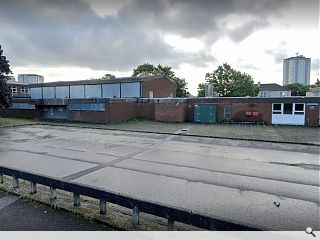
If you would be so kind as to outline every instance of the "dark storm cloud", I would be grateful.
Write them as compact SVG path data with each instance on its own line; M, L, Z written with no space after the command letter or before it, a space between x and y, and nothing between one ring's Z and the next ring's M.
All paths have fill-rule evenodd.
M47 66L79 66L102 70L128 70L144 62L167 64L175 67L184 62L199 66L203 66L216 59L204 50L197 53L185 53L174 49L163 40L163 34L174 34L188 38L193 37L201 39L206 43L208 48L221 36L229 36L232 40L237 42L242 40L258 29L268 26L267 18L272 15L279 14L286 1L282 0L226 0L222 1L206 0L187 0L183 1L167 0L159 1L139 0L127 1L117 9L116 14L103 16L98 15L90 3L84 0L20 0L11 0L9 1L1 1L0 16L0 43L14 66L40 65ZM251 16L253 20L242 24L236 28L227 29L218 24L220 20L232 14ZM97 1L102 7L104 3Z

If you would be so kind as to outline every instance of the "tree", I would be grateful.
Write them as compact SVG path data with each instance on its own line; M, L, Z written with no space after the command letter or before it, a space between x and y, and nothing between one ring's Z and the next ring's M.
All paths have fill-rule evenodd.
M9 62L6 58L6 57L1 54L3 54L3 50L1 48L1 44L0 47L0 108L9 108L11 105L11 93L9 88L7 84L7 75L11 73Z
M133 73L132 76L146 76L163 75L166 77L176 85L176 96L179 97L185 97L189 94L187 90L187 83L184 78L180 78L176 76L175 77L175 73L172 69L172 67L159 65L155 66L151 64L147 63L140 65L137 68L133 69Z
M306 92L310 89L310 86L301 84L302 83L292 83L294 84L289 84L285 86L290 90L291 90L291 96L306 96Z
M320 82L318 78L317 79L314 85L313 83L310 87L311 88L320 87Z
M258 87L254 83L253 79L248 73L243 73L234 69L228 64L224 63L223 65L218 66L218 68L211 73L207 73L205 76L205 81L208 83L212 83L215 90L220 96L227 97L238 97L253 96L257 96L259 91Z
M103 80L115 78L115 75L111 74L106 74L104 75L103 75L101 79Z
M203 83L199 83L198 86L197 91L198 89L198 97L205 97L205 85L207 84Z

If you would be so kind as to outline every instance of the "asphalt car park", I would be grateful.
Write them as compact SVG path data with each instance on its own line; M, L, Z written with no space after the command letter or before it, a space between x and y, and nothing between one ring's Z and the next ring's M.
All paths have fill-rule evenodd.
M0 150L0 165L13 168L100 188L154 202L190 209L211 217L266 230L304 230L309 226L316 230L319 225L319 151L318 146L283 143L261 142L176 135L65 127L57 126L24 126L22 127L1 129Z

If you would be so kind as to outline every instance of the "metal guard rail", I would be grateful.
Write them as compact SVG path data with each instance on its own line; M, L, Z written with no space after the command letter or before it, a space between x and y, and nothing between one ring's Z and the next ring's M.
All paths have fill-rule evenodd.
M174 222L176 221L202 228L210 230L235 231L259 230L253 226L246 226L240 223L232 223L226 220L217 219L207 216L205 216L187 209L180 208L135 198L122 194L104 190L99 188L86 185L49 177L38 174L0 166L0 183L3 183L3 175L12 176L13 178L13 187L16 188L19 186L19 178L30 182L30 193L32 194L36 193L36 183L50 187L50 198L52 199L57 198L56 189L72 192L74 197L74 206L80 206L80 195L91 197L100 200L100 214L106 214L106 201L124 207L133 209L133 216L132 221L133 225L139 224L139 211L167 219L168 219L168 230L174 230Z

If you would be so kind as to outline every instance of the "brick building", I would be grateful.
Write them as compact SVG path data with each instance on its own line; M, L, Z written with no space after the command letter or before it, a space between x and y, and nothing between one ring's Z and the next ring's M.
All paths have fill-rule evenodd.
M64 81L45 83L33 84L29 84L32 99L96 99L119 98L157 98L176 97L176 87L170 80L163 76L151 76L149 77L137 77L115 78L104 80L92 80L70 81Z
M30 86L30 98L15 96L12 109L6 110L0 110L0 116L8 116L34 118L55 119L74 121L104 123L127 120L132 118L141 117L157 121L172 122L200 122L214 123L231 122L277 124L294 125L319 126L319 114L320 97L249 97L227 98L223 97L201 98L175 98L176 86L163 76L117 78L105 80L70 81L22 85L15 82L16 86Z
M126 120L138 117L141 117L157 121L172 122L195 122L196 108L202 105L210 105L215 106L211 112L206 112L206 114L214 116L212 123L219 123L228 122L276 124L293 125L320 126L320 113L319 109L320 101L320 97L294 97L262 98L254 97L240 98L187 98L183 99L179 98L119 98L97 99L14 99L13 108L9 110L0 110L0 116L9 116L33 118L58 119L73 121L105 123Z

